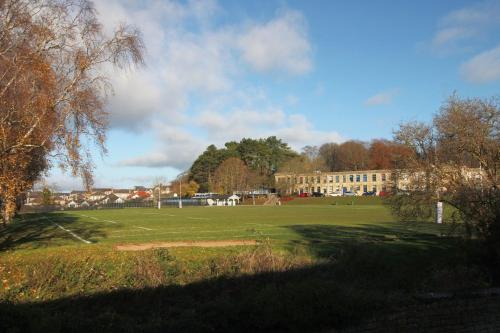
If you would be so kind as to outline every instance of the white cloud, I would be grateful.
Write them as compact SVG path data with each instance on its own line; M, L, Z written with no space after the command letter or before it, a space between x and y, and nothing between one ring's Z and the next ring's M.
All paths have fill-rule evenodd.
M184 170L210 144L222 145L225 141L239 140L243 137L266 137L272 135L281 135L297 149L307 144L323 143L319 141L337 141L341 139L338 133L318 130L301 115L288 116L281 106L272 101L265 90L246 77L250 73L283 73L291 75L305 74L313 68L312 48L307 35L307 21L300 12L289 9L280 10L271 20L248 22L244 24L218 21L218 16L223 10L215 0L189 0L185 2L170 0L150 0L145 3L132 1L108 0L98 0L96 4L106 31L112 33L112 28L121 22L133 23L142 31L147 49L146 68L131 72L111 75L115 95L111 97L108 108L112 127L132 131L151 131L156 141L146 153L117 162L116 167L171 167ZM283 104L294 105L299 101L290 93Z
M173 167L182 170L187 169L194 160L203 150L206 144L201 140L197 139L188 132L178 127L162 124L156 124L155 129L158 143L154 150L141 156L124 160L118 163L119 166L127 166L158 167Z
M287 10L284 14L264 24L257 24L253 26L239 39L238 44L243 56L244 60L257 70L262 72L275 71L282 71L292 74L302 74L310 71L312 67L311 54L311 47L307 37L305 19L298 11Z
M168 116L171 120L180 118L179 110L182 109L186 102L183 96L169 92L166 94L158 83L158 79L148 71L135 70L127 73L123 72L114 74L112 80L114 95L110 100L107 107L112 127L126 129L136 131L141 131L145 126L149 127L149 123L154 116Z
M224 94L231 95L237 93L234 89L234 82L242 78L244 74L241 63L246 61L259 71L274 70L297 74L305 72L313 66L310 57L310 45L305 32L306 21L298 11L286 10L270 21L261 23L255 22L250 25L224 24L214 28L217 16L220 11L217 1L211 0L191 0L186 2L150 0L145 4L115 0L95 2L106 32L112 33L114 27L122 22L134 23L142 32L147 49L146 67L132 73L111 75L115 93L110 99L108 109L111 127L137 131L158 119L178 122L191 104L193 95L200 96L207 100L221 97L216 95ZM255 53L257 49L263 51L261 60Z
M438 54L444 55L469 49L486 37L496 27L500 25L500 7L499 2L489 1L479 3L450 12L439 21L438 28L429 44L432 51Z
M372 106L387 105L391 104L398 93L398 89L391 89L393 90L389 90L381 92L380 92L370 97L364 102L365 106Z
M337 131L327 131L317 130L309 120L303 114L293 114L288 117L287 126L275 130L275 135L291 145L291 147L298 151L303 147L307 145L319 145L328 142L334 142L338 143L345 140Z
M500 80L500 46L497 46L496 48L483 52L475 56L461 65L460 69L460 73L463 78L471 82L476 83L485 83L493 81Z
M221 140L238 139L244 137L253 136L257 135L266 129L278 127L284 123L285 115L281 109L269 108L265 111L245 110L234 110L226 113L222 113L214 111L207 111L203 112L197 121L196 125L205 130L209 139L214 140Z
M287 115L280 109L270 108L263 111L247 110L237 110L227 113L220 113L213 111L204 111L194 125L198 133L202 130L206 132L206 139L199 139L189 132L175 127L162 125L158 126L157 131L158 141L162 143L152 152L120 162L120 166L161 167L172 166L185 171L199 154L211 143L220 146L229 141L239 141L244 137L261 138L276 136L289 143L292 148L298 151L305 145L319 145L326 142L341 142L345 140L338 132L319 130L302 114Z

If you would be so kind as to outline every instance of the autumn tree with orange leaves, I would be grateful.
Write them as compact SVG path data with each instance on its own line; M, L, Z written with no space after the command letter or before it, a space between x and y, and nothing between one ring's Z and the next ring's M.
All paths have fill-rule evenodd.
M86 184L91 184L92 168L89 143L96 146L105 152L105 134L107 126L107 118L104 105L111 86L105 70L111 65L123 68L131 64L142 64L144 47L139 31L129 26L123 25L117 27L112 36L105 36L91 0L0 0L0 195L2 219L4 224L11 220L16 210L15 199L25 191L53 164L69 169L73 175L83 176Z
M213 178L211 180L211 188L222 194L231 194L235 191L242 191L247 190L249 182L250 171L243 161L241 159L234 157L230 157L222 162L220 166L215 170Z

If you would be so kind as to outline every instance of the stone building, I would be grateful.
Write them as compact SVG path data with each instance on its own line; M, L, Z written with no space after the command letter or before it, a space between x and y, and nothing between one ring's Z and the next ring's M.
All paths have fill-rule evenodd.
M315 192L330 195L337 193L351 192L360 195L367 192L373 192L378 195L382 192L386 192L392 187L391 180L391 170L364 170L360 171L317 172L292 174L284 173L275 173L276 188L283 194L288 195L306 193L311 194Z

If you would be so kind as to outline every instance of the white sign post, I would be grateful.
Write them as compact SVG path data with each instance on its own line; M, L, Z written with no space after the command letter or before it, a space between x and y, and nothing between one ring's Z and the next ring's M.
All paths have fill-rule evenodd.
M160 182L158 193L158 209L161 209L161 184Z
M442 224L443 212L443 203L439 201L438 201L436 205L436 223L438 224Z

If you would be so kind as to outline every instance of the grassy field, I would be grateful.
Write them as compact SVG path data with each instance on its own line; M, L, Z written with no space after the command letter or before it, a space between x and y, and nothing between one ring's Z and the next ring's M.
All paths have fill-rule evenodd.
M415 242L415 235L420 236L419 244L425 244L428 240L445 232L445 228L430 224L397 224L387 209L380 205L306 205L300 204L275 207L257 206L223 207L186 207L182 209L122 209L57 212L49 214L27 214L23 216L1 233L0 245L3 250L30 249L68 245L88 247L97 244L107 244L142 243L164 241L231 240L270 239L274 244L287 246L295 244L319 241L335 243L349 238L358 239Z
M284 206L196 207L153 209L126 209L56 212L48 214L24 214L7 228L0 231L0 331L56 331L60 332L117 331L308 331L350 328L408 306L419 306L413 295L427 292L490 286L491 282L486 272L464 252L463 244L454 237L446 236L450 226L427 223L399 223L380 202L371 198L335 202L334 198L312 198L308 200L295 200ZM133 252L116 250L116 245L184 241L219 241L224 240L257 240L259 245L218 248L182 248L154 249Z
M94 243L104 243L108 244L134 242L193 240L254 239L258 237L268 237L274 240L290 241L300 239L300 233L296 230L296 226L328 225L343 226L381 225L393 222L391 217L382 207L322 206L298 207L275 207L250 206L246 207L188 207L181 209L125 209L88 211L61 213L39 216L29 216L13 225L9 233L27 241L26 235L30 233L33 225L41 229L40 238L18 245L22 247L33 247L72 244L78 245L82 242L60 228L55 223Z

